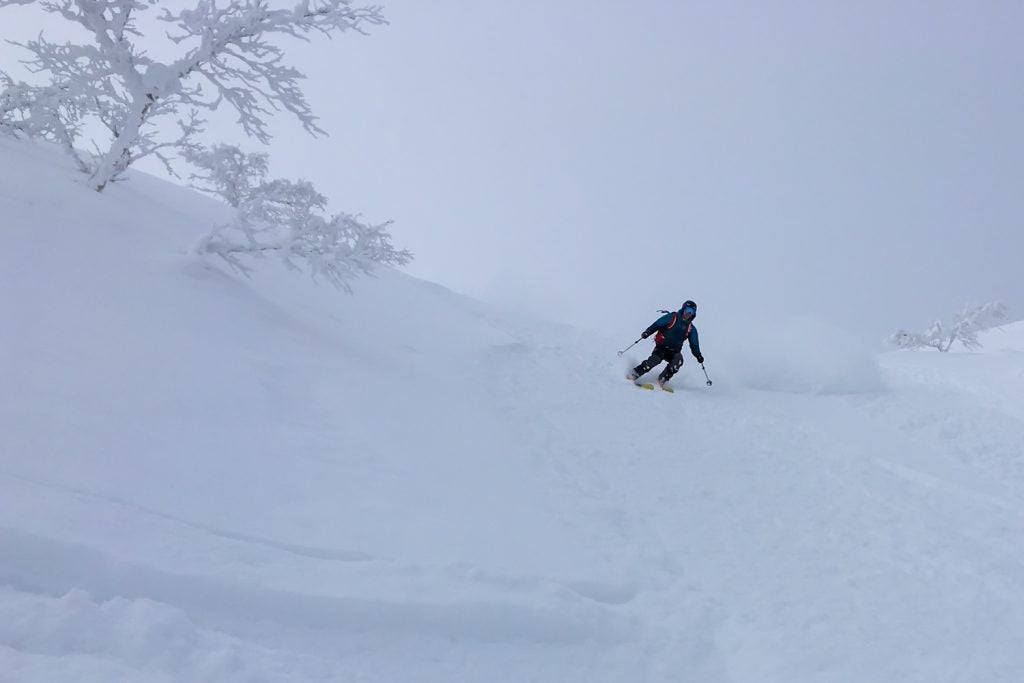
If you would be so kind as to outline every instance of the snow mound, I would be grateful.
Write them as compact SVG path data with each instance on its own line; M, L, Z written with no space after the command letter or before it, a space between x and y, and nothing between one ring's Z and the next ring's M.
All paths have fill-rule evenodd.
M1024 353L1024 320L998 326L979 334L979 340L982 345L982 352L999 352Z

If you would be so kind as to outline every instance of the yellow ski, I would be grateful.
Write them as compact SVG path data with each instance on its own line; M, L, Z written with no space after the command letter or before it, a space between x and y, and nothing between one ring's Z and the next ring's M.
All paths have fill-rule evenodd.
M642 384L635 384L640 388L647 390L655 390L655 385L651 383L644 383ZM674 393L674 389L670 387L663 387L662 390L669 393Z

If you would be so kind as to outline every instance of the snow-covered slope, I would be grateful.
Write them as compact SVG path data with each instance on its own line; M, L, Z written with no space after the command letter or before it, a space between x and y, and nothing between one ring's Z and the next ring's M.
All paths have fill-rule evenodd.
M0 317L0 680L23 681L738 681L1013 681L1024 675L1024 325L992 333L984 354L896 353L877 361L803 348L801 357L736 346L716 357L713 330L702 330L713 388L691 363L684 368L676 395L635 390L624 382L615 342L506 313L396 272L358 281L352 298L269 263L251 282L185 252L224 208L201 196L139 174L98 197L79 184L61 157L47 148L0 138Z

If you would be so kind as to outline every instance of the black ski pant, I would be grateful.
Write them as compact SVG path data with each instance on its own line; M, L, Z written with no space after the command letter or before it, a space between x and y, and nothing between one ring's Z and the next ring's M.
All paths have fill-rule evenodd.
M650 357L634 368L634 372L639 376L646 374L662 362L668 362L667 367L660 373L659 377L662 381L666 382L677 373L683 364L683 359L682 350L664 345L656 345Z

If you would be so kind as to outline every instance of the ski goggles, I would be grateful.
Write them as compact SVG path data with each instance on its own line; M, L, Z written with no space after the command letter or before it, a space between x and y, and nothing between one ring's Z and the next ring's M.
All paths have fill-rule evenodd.
M696 314L696 309L692 307L687 307L683 308L682 313L684 316L688 315L692 316Z

